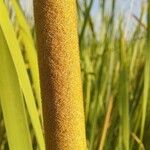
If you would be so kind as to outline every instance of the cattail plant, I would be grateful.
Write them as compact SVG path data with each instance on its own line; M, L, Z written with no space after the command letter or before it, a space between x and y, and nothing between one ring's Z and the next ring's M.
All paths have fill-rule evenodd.
M80 72L79 55L78 48L77 27L76 8L76 4L75 0L35 0L34 2L35 22L37 38L38 49L38 54L40 73L41 90L42 98L44 125L44 130L46 145L47 150L53 149L70 150L85 150L86 148L84 117L83 104L82 92Z

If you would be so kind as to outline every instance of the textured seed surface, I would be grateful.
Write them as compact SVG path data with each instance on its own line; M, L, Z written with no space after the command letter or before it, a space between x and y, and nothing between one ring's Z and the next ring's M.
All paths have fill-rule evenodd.
M78 44L77 33L77 26L76 5L75 0L34 0L34 7L36 28L38 47L39 64L40 70L40 75L42 94L42 99L44 122L46 145L46 150L86 150L85 133L83 103L81 81L80 71L79 56Z

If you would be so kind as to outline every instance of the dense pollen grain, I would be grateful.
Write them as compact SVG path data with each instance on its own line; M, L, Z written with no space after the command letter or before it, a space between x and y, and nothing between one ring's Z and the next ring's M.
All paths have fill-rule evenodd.
M39 62L41 86L43 110L46 147L47 150L86 150L85 131L84 118L83 103L81 82L78 46L77 29L76 6L75 0L34 0L35 21L37 37Z

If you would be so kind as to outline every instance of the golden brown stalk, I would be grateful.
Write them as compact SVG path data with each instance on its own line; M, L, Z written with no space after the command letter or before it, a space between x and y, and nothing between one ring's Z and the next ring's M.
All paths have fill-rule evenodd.
M99 146L99 150L103 150L104 148L105 142L107 135L108 130L109 128L111 115L113 106L113 100L114 102L113 97L112 95L109 101L108 106L108 107L105 118L104 125L103 127L101 140Z
M75 0L34 0L35 22L36 26L37 40L39 50L38 52L39 58L40 74L42 97L44 124L45 131L46 149L49 150L86 150L85 132L83 104L82 92L80 72L79 56L77 34L77 26L76 9L76 5Z

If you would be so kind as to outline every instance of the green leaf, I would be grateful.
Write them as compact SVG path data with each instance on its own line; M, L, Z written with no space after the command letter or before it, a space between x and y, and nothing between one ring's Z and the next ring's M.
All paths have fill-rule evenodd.
M32 146L31 141L27 119L26 115L24 102L20 87L16 70L13 61L9 52L9 49L7 44L4 38L1 28L0 29L0 58L1 62L0 69L0 95L1 103L4 119L7 135L10 150L32 150Z
M18 25L19 23L20 28L19 33L20 31L20 35L22 39L21 43L22 42L25 48L26 55L29 63L29 65L31 72L33 83L33 84L35 91L36 97L38 101L38 105L40 108L40 110L42 113L41 108L41 100L40 89L39 78L39 74L37 58L37 54L33 40L31 33L30 28L23 13L18 4L16 1L17 0L11 0L13 7L14 8L17 20Z
M38 111L36 107L35 100L35 98L33 94L32 88L26 68L21 52L18 41L17 41L15 33L13 29L13 27L9 19L8 13L5 5L3 1L1 0L0 1L0 25L4 34L11 56L15 65L16 70L18 75L20 85L24 95L25 99L30 118L31 118L31 122L33 126L34 132L35 130L35 135L39 146L41 150L45 149L44 140L43 136L42 129L40 122Z

